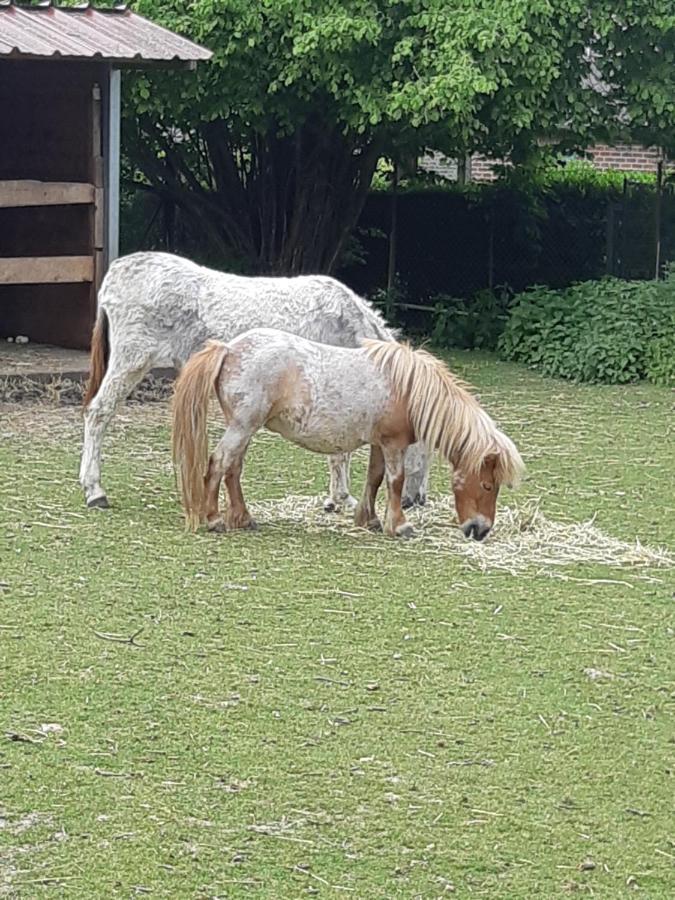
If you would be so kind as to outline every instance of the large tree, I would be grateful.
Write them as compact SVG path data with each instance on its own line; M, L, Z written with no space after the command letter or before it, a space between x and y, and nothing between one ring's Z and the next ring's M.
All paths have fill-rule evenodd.
M621 4L604 0L286 0L138 0L137 10L213 49L214 60L190 74L139 75L128 81L125 127L126 152L150 189L177 206L212 245L240 255L257 271L333 271L361 211L379 156L404 156L429 146L455 156L475 151L523 159L543 136L574 144L617 127L616 111L627 106L643 120L635 56L637 46L651 54L670 27L666 0L628 0ZM671 106L663 114L672 116L672 100L655 90L651 98ZM672 61L671 56L661 55L659 65ZM607 79L600 91L597 78Z

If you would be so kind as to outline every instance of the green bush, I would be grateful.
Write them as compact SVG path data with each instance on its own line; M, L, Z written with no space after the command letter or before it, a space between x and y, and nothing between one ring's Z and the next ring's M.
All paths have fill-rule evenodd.
M512 295L505 288L494 291L487 289L478 292L469 299L465 300L442 294L438 294L430 298L430 303L433 307L433 324L431 334L432 342L439 346L473 349L494 350L506 323L508 306Z
M626 383L645 378L663 384L675 384L675 275L670 273L664 282L630 282L610 278L578 284L559 292L536 286L514 298L508 321L499 342L499 349L504 357L540 369L543 374L587 382Z
M646 377L654 383L670 386L675 386L675 316L671 312L670 333L653 339L648 346L646 357Z

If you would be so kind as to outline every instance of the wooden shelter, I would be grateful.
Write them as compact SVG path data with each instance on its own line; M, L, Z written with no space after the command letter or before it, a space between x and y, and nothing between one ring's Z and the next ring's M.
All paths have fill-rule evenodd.
M166 66L194 68L198 60L207 60L212 53L122 7L95 10L88 5L59 8L49 2L27 8L9 0L0 0L0 339L24 334L33 341L75 348L87 348L96 307L96 292L109 262L118 254L120 98L120 69L124 67Z

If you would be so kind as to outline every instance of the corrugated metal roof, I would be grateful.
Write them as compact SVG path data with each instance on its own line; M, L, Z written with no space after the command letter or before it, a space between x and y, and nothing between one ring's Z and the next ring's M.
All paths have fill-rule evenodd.
M209 59L212 55L210 51L146 19L122 6L103 10L84 5L80 7L57 7L48 3L38 6L27 7L3 0L0 4L0 58L42 58L109 61L122 64L157 63L173 64L190 63Z

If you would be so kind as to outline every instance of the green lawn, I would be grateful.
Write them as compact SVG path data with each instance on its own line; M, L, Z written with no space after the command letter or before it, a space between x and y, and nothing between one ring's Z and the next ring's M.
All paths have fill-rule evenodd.
M675 572L580 566L519 576L480 570L467 558L425 553L423 540L406 544L326 527L304 528L265 518L258 534L185 535L169 462L166 406L125 408L108 448L104 478L114 509L87 513L76 480L81 433L76 409L5 405L0 416L0 896L129 897L402 897L481 896L493 898L558 897L572 891L602 897L675 895ZM549 519L580 522L592 516L607 534L652 545L675 546L674 393L654 387L581 387L550 381L485 357L456 354L453 366L479 388L483 402L520 446L530 474L519 495L503 496L510 505L536 496ZM322 493L326 477L324 460L262 435L250 452L243 484L250 499ZM447 490L447 470L435 468L433 494ZM364 474L361 458L354 467L358 487ZM136 635L132 644L105 638Z

